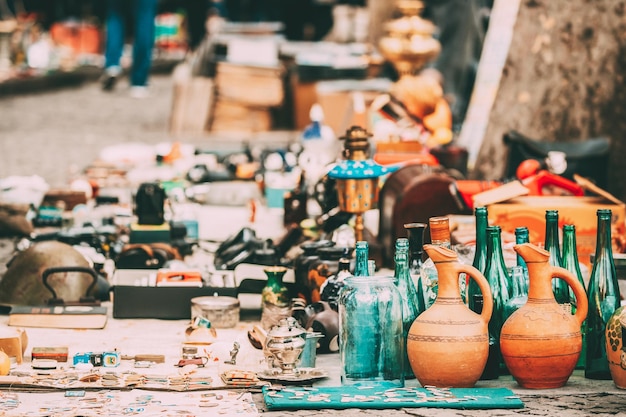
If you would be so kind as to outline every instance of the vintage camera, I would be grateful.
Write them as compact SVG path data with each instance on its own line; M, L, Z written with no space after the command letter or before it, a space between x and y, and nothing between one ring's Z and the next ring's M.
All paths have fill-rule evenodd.
M164 209L166 194L163 188L157 183L142 183L137 190L135 198L135 213L138 219L138 224L143 225L162 225L164 222Z

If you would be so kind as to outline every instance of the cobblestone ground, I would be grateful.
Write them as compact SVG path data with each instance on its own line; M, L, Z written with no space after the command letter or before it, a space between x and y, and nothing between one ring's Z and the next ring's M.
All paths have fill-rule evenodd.
M108 145L133 141L154 144L172 140L167 131L172 101L173 84L170 77L165 74L151 77L152 96L148 99L138 100L130 98L124 84L112 94L103 94L96 83L88 83L76 88L36 94L0 98L0 179L9 175L40 175L52 185L66 185L68 169L72 165L82 167L94 159L102 148ZM512 380L499 382L512 389L525 402L525 408L516 410L459 410L424 408L393 410L312 410L264 412L266 417L291 416L306 417L335 415L344 417L363 416L446 416L609 416L626 416L626 391L617 390L611 381L590 381L579 376L572 378L565 388L546 391L520 390ZM207 145L206 138L181 137L182 141L195 145ZM255 394L259 409L265 411L261 394ZM0 250L6 257L11 247L3 244Z

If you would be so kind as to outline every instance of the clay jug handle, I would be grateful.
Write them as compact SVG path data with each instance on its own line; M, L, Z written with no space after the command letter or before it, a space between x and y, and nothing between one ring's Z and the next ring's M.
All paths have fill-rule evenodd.
M491 317L493 308L493 298L490 287L488 282L482 273L474 267L470 265L458 264L457 269L457 275L463 272L472 278L478 285L483 297L483 306L481 316L484 321L488 323Z
M576 300L576 312L574 317L578 322L580 326L586 318L588 310L588 299L584 288L572 273L564 268L552 266L551 278L559 278L565 280L569 286L573 289Z

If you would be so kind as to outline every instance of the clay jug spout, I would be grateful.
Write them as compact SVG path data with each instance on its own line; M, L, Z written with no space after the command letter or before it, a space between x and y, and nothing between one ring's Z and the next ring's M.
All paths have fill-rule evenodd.
M432 260L435 263L456 261L459 258L455 251L441 246L426 244L428 245L424 245L424 249Z
M515 245L514 250L523 258L526 263L548 263L550 255L548 251L537 246L529 243L522 243L524 244Z

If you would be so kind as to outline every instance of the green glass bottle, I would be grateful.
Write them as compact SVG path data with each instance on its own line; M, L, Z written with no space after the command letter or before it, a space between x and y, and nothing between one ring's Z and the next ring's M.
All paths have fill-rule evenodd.
M609 369L605 341L606 324L615 311L620 305L620 294L612 251L611 230L612 211L607 209L599 209L597 213L597 233L595 257L588 288L589 310L586 321L586 352L585 377L592 379L602 379L611 380L611 375Z
M402 318L404 339L407 340L409 330L416 318L421 312L418 307L419 303L417 291L410 273L408 252L409 250L409 241L405 238L397 238L395 248L395 271L394 276L400 293L402 298ZM411 379L415 377L412 370L409 362L405 344L403 349L404 353L404 375L405 379Z
M367 241L358 241L356 244L355 255L356 259L355 264L354 276L369 276L368 266L369 246Z
M563 267L563 260L562 262L559 240L558 211L556 210L546 210L545 219L546 219L545 238L545 249L550 253L549 260L550 265L559 267ZM553 292L557 303L562 304L569 303L569 288L565 281L560 279L553 279L552 283L553 287Z
M422 313L425 309L424 291L421 276L422 261L424 252L423 247L423 238L425 230L427 226L425 223L411 223L403 225L407 232L409 243L409 267L410 273L417 291L418 303L418 311Z
M577 244L575 226L571 224L563 225L563 253L562 257L563 261L563 267L569 271L575 276L586 291L585 285L580 268L579 263L576 246ZM584 321L581 327L581 332L583 340L583 344L580 356L576 366L577 369L584 369L586 356L585 345L585 332L586 324ZM577 300L571 287L569 287L569 299L572 306L572 314L576 312Z
M510 274L512 286L511 297L505 304L503 316L503 325L510 316L527 302L528 298L528 288L529 284L527 280L522 266L517 265L511 268L511 272Z
M516 227L515 232L516 243L517 245L525 243L529 243L529 232L528 228L524 226L519 226L521 227ZM528 269L525 260L520 256L522 255L517 254L516 257L517 262L517 266L523 267L524 276L525 274L526 283L528 283L529 276L528 273Z
M504 322L504 313L505 305L511 297L512 290L512 286L503 255L501 237L501 228L498 226L487 226L487 261L484 274L491 288L493 299L493 309L492 316L489 322L489 333L495 338L496 348L494 351L497 356L497 364L502 362L499 346L500 334L502 326Z
M486 231L488 224L488 212L486 207L475 207L475 229L476 239L475 252L472 266L474 267L484 275L487 257L487 242ZM477 300L476 295L480 295L480 290L477 284L474 280L469 280L467 288L467 299L469 308L476 313L477 307L473 304Z

